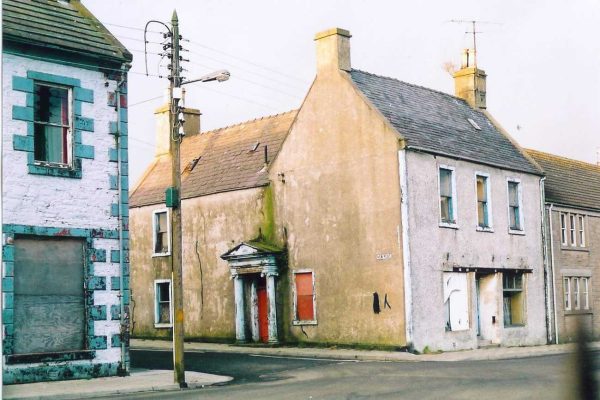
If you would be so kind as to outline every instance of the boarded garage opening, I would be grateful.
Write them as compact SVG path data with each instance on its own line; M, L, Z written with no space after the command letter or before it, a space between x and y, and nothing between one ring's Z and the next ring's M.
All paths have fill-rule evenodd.
M15 254L14 283L14 354L20 354L71 351L84 349L85 316L84 293L84 241L76 239L32 237L17 237L14 242Z

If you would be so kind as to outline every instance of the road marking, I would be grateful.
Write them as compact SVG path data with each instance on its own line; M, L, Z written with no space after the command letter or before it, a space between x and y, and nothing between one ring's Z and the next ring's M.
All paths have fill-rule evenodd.
M302 357L290 356L276 356L266 355L252 354L248 354L249 356L254 357L270 358L283 359L294 359L303 360L320 361L343 362L359 362L362 360L350 359L345 359L323 358Z

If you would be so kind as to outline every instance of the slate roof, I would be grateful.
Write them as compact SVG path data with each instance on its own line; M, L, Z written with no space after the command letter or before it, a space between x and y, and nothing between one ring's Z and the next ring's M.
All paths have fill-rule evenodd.
M77 0L2 0L2 19L3 41L17 43L31 46L55 49L75 55L95 58L100 60L118 63L130 62L132 58L131 53Z
M534 150L526 149L526 151L544 170L546 174L545 188L546 202L583 208L600 210L600 166L554 155Z
M269 184L268 171L264 162L264 149L266 145L269 165L277 155L296 115L297 109L286 113L270 116L191 136L184 137L181 147L182 199L235 190L265 186ZM165 189L171 185L171 162L168 154L156 158L137 187L130 194L129 207L137 207L165 202Z
M357 70L351 70L350 77L359 89L388 120L404 138L408 147L423 151L467 160L513 170L541 175L541 171L523 155L521 151L503 134L495 126L482 111L474 109L464 100L448 94L419 86ZM482 130L475 129L467 119L472 119Z

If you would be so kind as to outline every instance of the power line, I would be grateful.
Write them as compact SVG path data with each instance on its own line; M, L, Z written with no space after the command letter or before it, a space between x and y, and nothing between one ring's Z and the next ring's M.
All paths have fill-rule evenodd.
M141 31L143 32L144 30L145 29L133 27L122 25L104 22L101 23L104 25L106 25L113 26L125 29ZM147 30L146 32L151 33L160 34L162 35L163 33L164 32Z
M152 98L151 98L136 102L128 105L128 108L130 108L138 105L141 104L145 103L162 98L164 96L157 96Z
M209 50L219 53L238 60L245 62L259 68L261 68L274 73L278 74L287 78L295 80L300 82L304 82L303 80L297 77L283 73L277 70L251 61L225 52L199 43L194 41L189 40L189 43Z

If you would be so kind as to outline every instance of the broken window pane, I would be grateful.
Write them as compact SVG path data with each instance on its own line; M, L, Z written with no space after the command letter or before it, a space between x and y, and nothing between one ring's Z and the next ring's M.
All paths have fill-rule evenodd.
M154 222L155 229L154 236L154 253L158 254L163 253L169 253L170 249L169 248L168 225L167 212L165 211L163 212L158 212L154 214L155 221Z
M171 313L170 290L170 281L164 281L162 282L156 282L156 309L155 322L158 324L171 324Z
M523 274L512 272L503 272L503 300L504 322L504 326L519 325L525 324L524 313Z
M71 136L69 97L69 89L62 87L52 86L36 83L34 89L34 156L35 160L53 163L65 164L69 164L69 151Z

